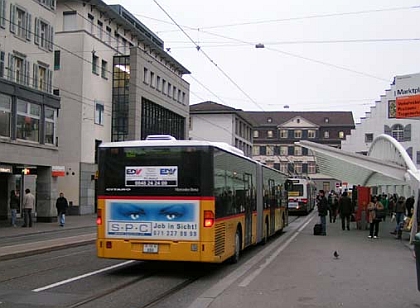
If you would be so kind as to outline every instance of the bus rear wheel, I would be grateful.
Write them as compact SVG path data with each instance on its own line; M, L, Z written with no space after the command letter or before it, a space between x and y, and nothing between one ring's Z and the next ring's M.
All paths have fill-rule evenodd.
M235 264L239 261L241 249L241 242L240 233L239 229L237 229L235 234L234 245L235 243L234 250L234 254L231 258L231 263L234 264Z

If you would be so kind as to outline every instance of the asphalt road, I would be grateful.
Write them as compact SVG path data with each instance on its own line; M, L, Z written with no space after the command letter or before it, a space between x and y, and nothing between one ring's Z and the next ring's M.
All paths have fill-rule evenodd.
M420 307L419 293L416 289L415 262L407 245L407 241L397 241L389 235L390 224L383 223L380 240L367 239L367 231L361 230L341 231L339 224L328 224L326 237L312 235L312 227L317 219L317 213L312 213L308 216L290 217L290 223L283 234L274 236L266 245L252 247L244 252L239 263L234 265L226 264L219 265L166 262L162 263L133 261L109 260L97 258L94 244L62 249L0 262L0 308L70 307L139 308L221 308L294 307L298 308L321 307ZM333 250L339 250L340 258L333 258Z
M125 261L100 259L96 257L95 245L91 244L63 249L0 262L0 308L13 307L116 307L120 308L127 307L134 308L153 307L157 308L176 307L187 307L211 285L225 279L229 274L242 266L249 260L271 245L278 245L279 241L284 241L306 217L298 218L290 217L290 221L297 220L288 227L286 233L275 236L265 247L257 246L247 250L242 256L241 262L235 265L225 264L220 265L210 264L198 264L171 262L160 263L156 262ZM83 234L87 230L66 230L75 234ZM30 237L26 236L21 240L30 241ZM10 240L15 240L20 237L15 237Z

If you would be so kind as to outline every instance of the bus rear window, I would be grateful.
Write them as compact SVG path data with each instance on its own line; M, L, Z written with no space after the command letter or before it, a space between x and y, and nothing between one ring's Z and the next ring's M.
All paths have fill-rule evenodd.
M208 194L210 190L209 188L211 183L202 183L202 175L210 172L211 165L209 155L208 148L202 147L150 147L105 148L100 150L99 194L107 194L150 195L193 195L198 196L204 193Z
M289 193L290 196L303 196L303 185L301 184L293 184L293 186L290 192Z

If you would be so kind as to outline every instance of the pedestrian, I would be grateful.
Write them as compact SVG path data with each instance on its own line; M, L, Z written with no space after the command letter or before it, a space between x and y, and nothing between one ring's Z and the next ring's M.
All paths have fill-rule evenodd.
M330 223L335 223L337 214L338 199L336 194L334 190L332 190L328 197L329 215L329 219Z
M406 209L406 201L404 196L400 196L397 201L395 205L396 221L396 226L394 231L389 233L393 234L397 235L396 239L401 239L402 237L402 231L404 223L404 217Z
M16 227L16 220L17 212L19 208L20 203L19 198L19 196L17 195L15 190L12 190L10 194L10 201L11 219L11 225L14 227Z
M389 213L389 199L387 198L387 194L383 193L379 201L383 204L385 211L385 216L383 220L385 223L386 219L386 215L387 217Z
M24 225L21 226L24 227L32 227L33 225L32 215L32 211L35 210L35 197L30 191L30 189L25 189L25 194L23 198L23 202L24 220Z
M319 190L318 200L318 215L320 216L320 220L322 227L322 235L326 236L326 217L328 214L328 201L326 197L325 198L325 194L324 190Z
M57 215L58 213L59 222L61 227L64 227L65 221L65 217L68 206L68 202L63 193L62 192L59 195L59 197L56 201Z
M350 230L350 226L351 216L353 214L353 210L352 201L348 196L348 192L346 190L342 195L338 202L338 210L341 220L342 230L345 230L345 227L347 227L347 230Z
M414 195L413 195L406 199L406 215L410 218L411 218L413 213L415 200L414 197Z
M375 239L379 238L379 224L383 217L378 213L384 214L384 206L379 202L377 197L376 196L372 196L371 198L371 202L369 203L367 207L368 213L368 220L370 224L370 227L368 239L373 237Z

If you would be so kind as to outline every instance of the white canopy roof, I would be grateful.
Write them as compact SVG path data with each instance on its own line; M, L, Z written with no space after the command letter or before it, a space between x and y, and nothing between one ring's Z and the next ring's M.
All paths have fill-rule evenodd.
M374 140L368 152L367 156L350 152L324 145L304 140L294 143L297 145L307 148L313 152L321 173L325 174L337 179L341 179L357 185L368 186L397 185L409 185L415 193L415 201L414 217L416 217L420 183L420 170L418 170L401 144L392 137L388 135L382 134ZM412 228L411 239L413 239L417 229L417 221L415 220Z

